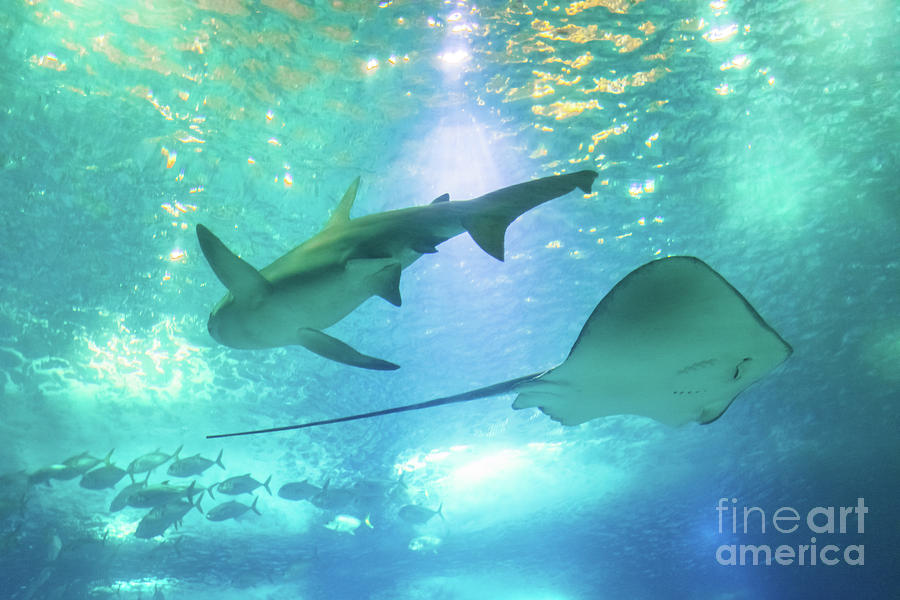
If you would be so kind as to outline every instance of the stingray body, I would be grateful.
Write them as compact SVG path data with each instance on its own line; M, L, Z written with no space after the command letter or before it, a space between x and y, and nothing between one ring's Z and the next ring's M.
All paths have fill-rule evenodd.
M228 347L254 349L299 345L329 359L359 367L382 370L396 369L397 365L361 353L321 331L340 321L368 298L378 295L398 307L401 303L399 287L401 271L424 254L437 252L436 245L467 231L483 250L503 261L505 228L518 216L536 206L578 188L587 193L597 175L594 171L582 171L572 174L553 176L507 187L466 202L450 202L446 194L428 205L384 212L353 219L349 215L357 191L359 178L353 182L324 230L259 271L233 253L202 224L196 228L203 255L229 292L211 312L207 328L214 339Z
M670 257L650 262L627 275L608 293L591 314L565 361L556 367L456 395L405 406L298 425L210 437L221 437L301 428L372 417L516 392L513 409L536 407L556 421L569 426L607 415L626 414L646 416L671 426L694 422L709 424L721 416L738 395L789 357L793 349L767 324L740 293L706 263L694 257Z

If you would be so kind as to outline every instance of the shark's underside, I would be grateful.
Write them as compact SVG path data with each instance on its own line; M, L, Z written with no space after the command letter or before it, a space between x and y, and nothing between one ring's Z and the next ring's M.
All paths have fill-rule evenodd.
M383 370L395 369L398 365L363 354L322 331L341 320L367 299L377 295L397 306L401 304L399 285L401 271L424 254L437 252L436 245L467 231L480 247L499 260L503 260L505 231L509 224L529 209L577 189L589 193L597 172L587 171L548 177L507 187L468 201L450 202L446 194L429 204L351 219L349 215L358 187L358 178L351 185L324 230L259 271L232 252L205 226L197 224L197 235L205 258L229 292L211 312L208 327L213 339L233 348L252 349L299 345L329 359L359 367Z

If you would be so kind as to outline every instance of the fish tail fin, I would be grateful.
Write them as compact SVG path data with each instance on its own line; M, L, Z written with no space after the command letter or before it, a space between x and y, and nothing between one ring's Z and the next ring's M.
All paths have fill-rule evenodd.
M269 484L271 482L272 476L271 474L265 481L262 485L266 490L269 494L272 497L272 493Z
M183 444L182 443L175 451L171 458L175 459L173 460L178 460L178 459L180 452L183 448Z
M115 449L116 448L112 448L106 455L104 459L104 463L108 465L111 464L111 457Z
M226 468L222 462L223 449L220 449L220 451L214 463L224 470L226 469Z
M564 175L551 176L507 187L482 196L471 201L466 214L462 219L462 224L476 243L486 252L500 261L504 261L505 243L505 233L508 226L522 214L543 203L566 194L577 188L586 193L590 192L592 184L597 175L595 171L586 170Z
M212 490L215 487L216 483L213 483L213 484L209 486L204 490L209 496L212 500L215 500Z
M442 512L442 508L443 504L441 503L439 506L439 507L436 512L436 514L443 520L441 521L446 521L446 520Z
M364 524L371 529L374 529L374 525L371 522L370 518L370 514L367 514L367 515L364 521Z
M258 500L258 496L254 496L254 499L250 507L250 509L258 515L261 516L261 514L257 508L256 507L257 502Z
M189 502L193 503L193 496L195 492L194 490L196 482L196 480L192 480L192 481L186 491L187 496ZM202 497L202 493L201 491L201 495Z
M193 507L197 509L196 510L202 514L204 514L204 512L201 506L201 502L203 495L202 491L200 493L197 500L194 504L193 502Z

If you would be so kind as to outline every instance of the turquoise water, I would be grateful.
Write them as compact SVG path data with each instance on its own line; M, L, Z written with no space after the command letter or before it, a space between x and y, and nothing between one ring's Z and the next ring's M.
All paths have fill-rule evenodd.
M0 282L0 596L8 598L207 598L591 600L605 598L698 598L703 599L893 597L898 590L897 463L900 320L898 313L898 5L894 2L583 1L569 4L248 0L142 2L9 0L0 11L0 135L3 236ZM638 416L613 416L569 429L533 410L511 411L512 396L297 432L209 441L207 434L327 418L449 395L550 367L563 360L591 309L620 278L651 259L680 254L699 256L726 277L795 349L789 360L747 391L713 425L672 428ZM601 173L591 195L573 193L529 211L509 228L503 264L460 235L403 272L401 309L373 298L328 332L403 368L389 373L351 369L297 348L241 352L215 344L206 331L207 314L225 292L201 254L193 228L203 222L252 265L262 267L320 229L352 180L362 176L354 216L427 203L446 191L458 201L532 178L591 168ZM85 451L123 467L157 448L168 455L178 448L224 462L199 476L198 488L247 472L276 491L291 480L349 490L324 508L255 490L259 514L213 523L192 510L179 527L149 540L134 535L146 509L107 510L118 490L85 490L76 479L39 483L39 470ZM721 565L721 545L810 545L838 547L835 565ZM861 497L867 510L863 532L851 512L846 533L776 532L770 519L779 508L856 507ZM720 498L767 511L767 532L717 530ZM405 503L442 509L442 516L414 526L397 514ZM324 527L341 514L369 520L352 535ZM165 464L150 474L150 484L169 479Z

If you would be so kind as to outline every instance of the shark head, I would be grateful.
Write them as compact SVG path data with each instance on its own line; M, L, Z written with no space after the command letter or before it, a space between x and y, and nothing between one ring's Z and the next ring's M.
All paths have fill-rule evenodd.
M253 336L248 335L245 320L241 313L240 307L230 292L218 303L210 313L207 325L208 332L215 341L223 345L234 348L255 348L258 346L253 343Z

